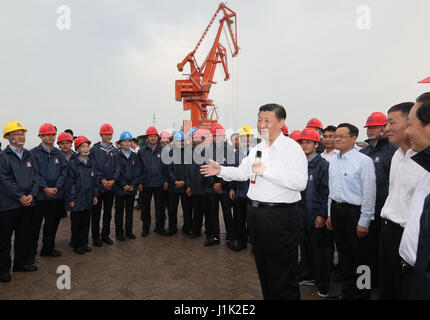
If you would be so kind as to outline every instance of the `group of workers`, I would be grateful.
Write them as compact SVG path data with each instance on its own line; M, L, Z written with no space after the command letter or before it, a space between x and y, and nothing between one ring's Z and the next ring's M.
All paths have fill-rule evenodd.
M37 270L35 263L41 226L43 221L41 256L59 257L62 253L55 249L55 239L60 220L70 212L71 224L71 246L78 255L93 251L88 243L90 228L93 246L113 245L110 237L112 209L115 204L115 236L118 241L137 238L133 233L133 210L138 190L142 224L141 237L147 237L151 226L151 199L155 204L155 232L164 236L174 236L178 230L178 206L180 200L183 214L182 232L191 239L201 237L204 220L205 246L220 244L219 204L222 210L226 236L226 246L233 251L240 251L252 244L263 292L264 299L300 298L298 284L318 286L318 295L330 299L369 299L372 288L378 287L380 299L430 298L430 253L429 248L430 216L423 213L429 210L430 177L429 170L429 121L430 93L425 93L412 102L395 105L386 113L374 112L366 120L368 146L361 148L356 145L359 129L348 123L324 127L318 118L311 119L304 130L287 131L283 106L267 105L260 108L258 128L262 141L259 145L251 127L245 125L227 142L225 129L217 122L210 130L191 128L188 132L178 131L173 134L150 127L146 131L147 143L139 148L131 133L127 131L121 133L117 148L112 144L113 130L111 124L102 124L99 133L102 140L94 145L84 136L73 137L73 132L61 132L57 137L57 127L48 123L43 124L38 132L42 143L30 151L24 148L27 129L18 121L7 122L2 136L10 143L0 154L0 282L10 282L12 233L14 237L13 272L31 272ZM342 279L342 295L328 297L336 249L338 254L338 266ZM371 269L371 287L360 288L357 284L357 268L364 265ZM255 208L272 208L263 217ZM260 119L260 113L268 114L267 119ZM300 251L300 270L298 263L298 247ZM287 229L278 230L284 222ZM261 144L266 153L261 156ZM279 235L286 231L289 237Z

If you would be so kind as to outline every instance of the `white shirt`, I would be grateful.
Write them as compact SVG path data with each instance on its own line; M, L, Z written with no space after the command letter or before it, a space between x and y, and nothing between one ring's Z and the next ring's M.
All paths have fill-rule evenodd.
M409 217L405 227L399 249L399 254L406 262L412 266L414 266L416 261L416 257L419 238L420 225L420 221L423 210L425 198L429 195L430 191L430 173L426 171L424 175L419 182L414 193L409 211Z
M138 152L140 148L139 146L135 148L136 149L131 148L131 151L135 153L139 153Z
M252 175L252 166L255 161L256 152L261 150L262 154L261 162L265 165L266 170L262 176L258 176L255 184L250 184L247 195L249 199L263 202L284 203L293 203L301 200L300 191L304 191L307 185L308 173L308 165L306 156L299 144L290 138L280 134L269 148L264 140L250 150L249 155L243 159L239 167L221 167L221 171L218 176L227 181L247 181Z
M339 150L335 149L334 148L331 152L327 153L327 148L322 154L321 152L321 157L330 162L339 154Z
M381 211L381 217L401 225L404 228L408 220L410 204L417 185L422 176L427 172L427 171L410 158L417 153L410 149L409 149L404 156L400 147L394 154L391 163L389 187L389 194Z

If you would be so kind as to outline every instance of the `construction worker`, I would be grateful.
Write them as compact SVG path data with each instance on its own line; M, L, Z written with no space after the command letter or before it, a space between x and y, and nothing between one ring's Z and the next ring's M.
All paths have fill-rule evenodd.
M65 157L67 162L69 162L72 158L77 156L77 154L72 148L73 140L72 136L68 133L67 132L63 132L58 135L57 142L59 148L63 153Z
M372 284L374 288L378 284L379 264L379 237L381 225L381 221L380 214L385 201L388 196L391 161L394 154L399 147L389 142L387 136L384 132L387 122L387 118L385 114L381 112L374 112L368 117L364 128L367 128L367 134L368 138L365 142L369 145L359 151L373 159L375 169L377 190L376 194L375 213L374 218L369 227L369 232L366 243L368 246L368 256L369 260L367 264L371 270L371 274L375 275L372 279Z
M325 150L321 154L321 156L329 162L339 154L339 152L334 146L334 137L333 139L336 130L336 126L328 125L323 131L323 142L325 146Z
M37 251L40 230L42 222L44 219L43 230L43 243L40 255L45 256L57 257L61 256L61 252L55 250L55 239L61 217L64 213L64 188L65 178L67 174L67 162L62 152L54 146L57 131L51 123L44 123L39 130L39 135L41 142L38 146L32 149L31 151L37 163L39 175L39 192L37 196L36 205L37 209L32 219L32 230L31 234L32 240L33 255L32 260L34 261Z
M230 136L231 143L235 151L237 151L239 148L239 133L236 132L234 133Z
M133 233L133 217L134 201L140 178L140 166L137 154L131 151L132 136L130 132L126 131L121 133L119 141L120 141L121 147L119 151L119 157L120 173L115 185L115 191L116 195L115 200L115 223L116 239L120 241L125 241L126 237L130 239L135 239L136 237ZM124 218L124 209L125 211L125 237L124 234L123 222Z
M161 147L164 147L169 144L172 140L172 135L167 131L165 130L160 133L160 143Z
M26 139L25 134L27 131L19 121L11 121L5 125L3 132L3 137L9 141L9 145L0 154L0 282L10 282L11 254L10 256L12 235L15 231L14 242L14 255L13 272L29 272L38 270L36 266L29 264L29 257L31 246L28 235L31 229L31 218L35 213L34 200L38 193L39 189L39 176L36 161L31 152L24 148Z
M186 157L187 153L185 149L185 134L181 131L177 131L173 137L174 144L169 152L171 157L173 158L173 162L167 166L169 182L169 199L168 204L169 228L168 235L170 236L177 233L177 210L180 198L183 214L183 223L182 232L190 237L192 229L192 205L191 198L186 193L187 186L186 183L187 181L186 176L188 168L191 159L189 159L187 164ZM188 152L188 156L192 154Z
M206 130L202 129L198 129L193 132L192 136L194 147L192 160L192 164L188 167L188 171L186 184L187 186L186 193L191 198L193 211L191 239L199 237L201 233L202 224L204 215L205 221L205 229L206 237L205 246L212 245L214 244L214 239L217 235L215 218L218 211L215 212L215 198L209 196L215 193L213 186L216 180L212 177L206 178L201 175L200 170L201 165L209 162L209 158L207 155L208 149L205 145L205 140L211 134Z
M112 215L112 209L115 195L114 190L114 185L120 174L120 168L118 154L118 150L112 145L113 127L109 124L103 124L100 129L99 133L102 141L97 143L91 148L90 157L94 163L97 175L101 185L101 189L97 205L95 205L92 211L92 217L91 224L93 244L98 247L100 247L105 243L109 245L113 245L113 241L109 238ZM100 235L100 223L102 207L103 209L103 227Z
M301 133L301 131L299 130L296 130L292 131L290 135L288 136L292 139L297 142L298 142L298 138L300 137Z
M302 262L304 270L301 276L301 285L318 285L318 295L324 298L328 296L330 277L329 246L327 230L325 226L328 210L327 208L329 191L328 186L328 175L329 163L318 154L316 150L320 143L320 138L318 132L311 128L306 128L302 132L299 138L299 142L308 160L308 181L306 189L301 192L302 197L301 204L304 212L302 229L301 246Z
M151 224L151 214L150 209L152 196L154 196L155 208L155 214L156 222L155 231L161 235L166 235L166 232L164 228L166 217L165 208L163 202L163 189L165 192L168 188L168 184L166 168L162 161L161 156L162 148L159 142L159 135L157 129L151 125L146 131L146 135L149 142L139 150L138 155L141 168L141 180L139 186L139 191L143 193L143 203L141 213L142 227L142 231L141 235L144 237L148 235Z
M309 120L306 127L308 128L312 128L316 129L320 137L320 139L322 142L323 128L324 130L322 122L317 118L313 118ZM324 151L325 147L323 143L321 143L317 150L318 153L322 153Z
M100 191L99 182L96 172L95 164L91 156L90 147L91 142L84 136L80 136L75 139L75 148L78 153L78 155L70 160L66 180L66 207L71 213L71 223L72 245L75 253L82 254L93 251L88 245L88 240L92 208L97 205L98 199L98 195Z
M289 134L288 128L286 124L285 123L281 130L284 135L285 136L287 136L288 138Z
M132 140L131 147L131 151L137 154L139 150L140 149L138 140L137 138L133 138Z
M226 234L226 244L229 249L234 249L234 242L237 240L234 232L234 228L232 210L233 203L229 196L229 192L233 187L233 183L225 181L222 178L214 177L216 182L213 187L216 193L210 195L210 197L215 197L216 203L215 209L216 215L215 219L216 227L216 234L214 240L209 242L209 245L220 243L219 228L219 203L221 203ZM212 128L211 132L213 137L213 141L212 145L213 151L213 156L215 161L223 165L234 166L235 160L235 156L233 148L225 142L225 129L217 122Z
M233 182L234 189L230 190L230 198L233 202L233 218L234 230L237 240L234 246L234 251L240 251L247 248L248 241L247 218L247 203L248 199L247 194L249 187L249 180L245 180L247 181ZM241 164L242 160L248 156L251 145L254 135L252 128L247 125L245 125L240 128L239 135L239 140L240 144L239 148L235 153L235 166L237 167Z

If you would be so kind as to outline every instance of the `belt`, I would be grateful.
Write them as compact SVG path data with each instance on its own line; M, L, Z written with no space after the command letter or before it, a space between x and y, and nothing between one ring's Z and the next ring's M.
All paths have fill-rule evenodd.
M401 258L400 264L401 268L403 271L403 272L407 273L412 272L414 271L414 267L409 264Z
M393 226L397 228L401 228L403 231L404 227L403 227L399 224L387 219L381 218L383 223L387 225Z
M296 206L298 203L299 202L291 203L274 203L262 202L248 199L248 204L252 206L252 207L256 207L277 208L283 208Z
M355 205L347 203L343 203L337 202L333 200L332 199L332 204L333 204L339 208L358 208L362 207L358 205Z

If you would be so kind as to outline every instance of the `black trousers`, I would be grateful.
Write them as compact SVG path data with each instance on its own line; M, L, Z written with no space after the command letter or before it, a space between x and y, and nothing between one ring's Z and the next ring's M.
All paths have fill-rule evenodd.
M367 237L361 238L357 237L357 227L361 212L361 208L357 206L345 208L345 207L340 208L334 203L331 204L331 222L333 229L336 244L338 251L339 258L343 280L343 285L342 292L345 299L363 299L370 298L370 290L364 289L358 289L357 285L357 281L359 274L357 274L357 268L361 265L366 265L368 259L366 250L367 246Z
M232 209L233 203L229 196L228 191L224 190L222 194L215 193L211 194L210 193L211 201L214 205L213 210L215 214L215 237L219 239L220 238L219 215L219 202L221 205L226 233L226 239L232 241L236 239L234 232L234 227Z
M403 300L407 300L411 299L411 293L413 280L414 274L414 268L408 265L408 267L403 269L402 270L402 279L401 296Z
M89 230L90 226L91 216L91 210L86 210L84 211L72 211L70 215L71 221L72 245L75 249L80 247L84 247L88 245Z
M163 191L162 187L155 187L151 188L143 188L143 200L141 212L141 219L143 224L142 229L144 231L149 231L151 224L151 204L152 196L154 196L155 208L156 230L159 231L163 231L166 219L166 214L164 208Z
M304 230L302 230L301 242L300 246L302 255L302 261L304 269L304 274L316 280L316 284L320 287L329 287L330 279L330 270L329 235L328 231L325 227L321 228L315 228L315 226L306 226Z
M285 208L268 208L260 207L256 208L249 205L247 206L248 224L253 242L254 254L264 300L283 299L299 300L300 296L298 276L298 250L300 234L300 210L296 205Z
M238 241L239 246L243 246L248 243L248 239L247 216L247 204L248 198L238 197L233 204L233 217L234 233Z
M125 234L131 234L133 230L133 219L134 201L135 195L116 195L115 200L115 230L116 236L124 236L124 210L125 212Z
M64 214L64 202L63 198L58 200L51 200L37 201L35 210L33 215L31 219L31 229L30 234L32 245L32 250L31 255L35 256L37 253L38 244L42 222L44 219L43 230L42 250L50 250L55 249L55 241L56 235L62 215Z
M12 235L15 231L14 248L14 266L21 266L27 264L31 246L31 237L30 239L29 234L31 223L31 217L34 213L35 209L34 207L20 207L20 208L12 210L0 212L0 274L9 274L11 266L11 245Z
M187 234L191 233L192 226L192 202L191 197L188 197L185 193L169 192L168 206L169 226L169 232L177 232L177 214L179 199L181 200L181 205L183 213L183 224L182 231Z
M103 207L103 227L101 235L103 237L109 236L110 232L110 228L112 216L112 210L115 196L114 192L110 191L105 191L104 193L100 194L97 205L93 206L92 211L91 225L92 235L92 239L100 239L100 223L102 207Z
M401 258L399 254L399 248L404 228L403 229L400 225L392 223L386 223L382 219L380 232L379 245L380 270L379 275L379 299L386 300L399 300L403 299L402 289L403 283L403 278L404 274L401 268Z
M208 193L203 195L192 195L191 199L192 201L192 207L193 211L192 215L192 234L200 234L203 222L203 216L205 221L205 232L207 238L212 238L216 237L215 214L213 208L216 201L215 197L211 197Z

